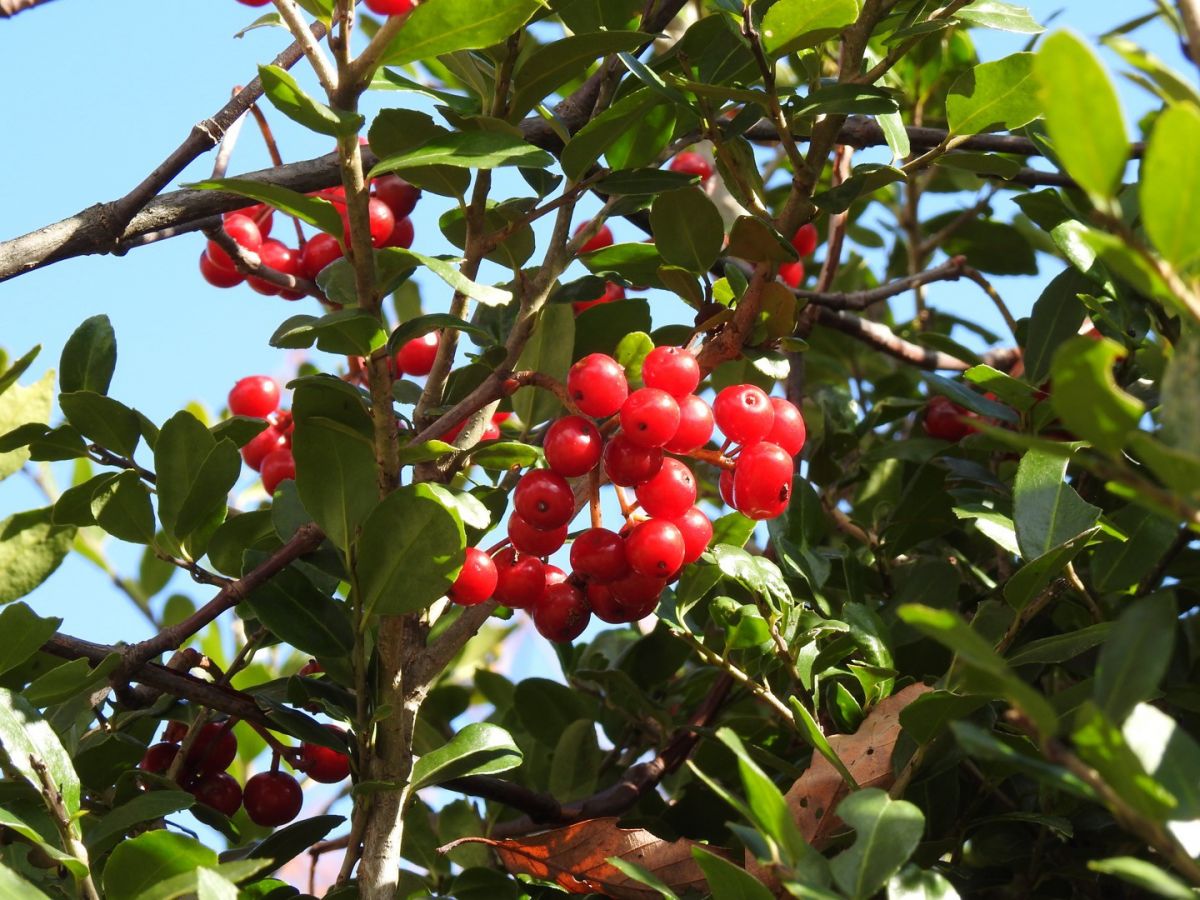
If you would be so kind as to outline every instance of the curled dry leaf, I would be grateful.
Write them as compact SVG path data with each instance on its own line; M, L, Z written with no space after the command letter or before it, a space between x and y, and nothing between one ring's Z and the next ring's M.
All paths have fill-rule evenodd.
M585 820L560 828L516 839L498 840L481 837L466 837L439 848L439 854L465 843L479 843L493 848L508 871L556 883L570 894L600 893L618 900L652 900L660 895L629 878L606 860L616 857L646 869L675 891L702 890L706 884L702 871L693 859L692 849L698 843L688 840L666 841L643 829L620 828L616 817Z

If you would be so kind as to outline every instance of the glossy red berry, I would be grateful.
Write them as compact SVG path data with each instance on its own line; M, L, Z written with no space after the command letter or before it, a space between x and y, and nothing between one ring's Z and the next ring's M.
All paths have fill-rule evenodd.
M572 306L574 313L577 315L595 306L609 303L624 299L626 295L624 287L613 282L607 282L604 293L595 300L574 302Z
M700 368L695 356L684 348L672 346L655 347L645 358L642 371L642 379L646 387L660 389L677 399L691 394L698 386L701 375Z
M931 437L951 442L956 442L975 432L975 428L963 419L970 416L969 411L943 396L938 395L931 398L925 410L924 423L926 431Z
M245 280L243 275L234 269L227 269L213 263L209 257L206 250L200 255L199 266L200 272L205 281L216 288L231 288L240 284Z
M197 801L214 809L227 817L232 817L242 805L242 788L234 777L222 771L204 776L188 785L188 789Z
M618 602L611 592L609 585L589 580L585 592L586 601L592 613L602 621L611 624L624 624L634 621L630 609Z
M612 483L624 487L635 487L653 477L663 465L663 451L659 448L648 448L634 444L624 433L619 433L606 444L603 456L604 470Z
M411 219L406 217L396 220L392 233L382 246L387 247L395 247L405 249L411 248L415 238L415 229Z
M396 368L403 374L421 377L429 374L432 369L439 346L439 332L431 332L425 335L411 340L402 345L395 357Z
M733 478L733 497L735 507L746 516L758 520L776 517L786 510L792 494L794 472L792 457L776 444L761 442L743 448L738 457Z
M670 171L699 176L703 182L708 180L713 174L712 166L704 156L694 152L686 151L678 154L673 158L669 166Z
M258 227L261 235L265 239L270 236L273 225L273 208L265 204L261 203L223 214L223 221L228 219L232 215L242 214L253 220ZM264 5L271 0L265 0Z
M637 613L636 618L641 618L653 611L667 583L667 579L632 572L625 577L608 585L614 599L633 613Z
M630 394L624 369L614 358L597 353L583 357L572 366L568 373L567 389L570 396L583 414L596 418L608 417L618 412Z
M389 16L408 14L413 8L413 0L365 0L367 8L372 12L378 15Z
M793 237L792 244L801 257L807 257L814 252L818 243L818 233L815 224L809 222L800 227Z
M186 759L188 766L200 773L210 774L225 771L233 761L237 753L237 740L227 723L210 722L204 725L188 752Z
M629 572L629 566L626 556L624 539L616 533L604 528L591 528L581 533L574 541L571 548L570 557L572 569L578 574L599 582L609 582L622 577Z
M643 388L631 393L621 408L620 417L622 431L630 441L640 446L650 448L662 447L674 437L680 422L679 406L673 397L665 391L655 388Z
M786 285L794 289L799 287L805 277L805 268L803 262L791 262L782 264L779 269L779 277Z
M791 456L797 455L803 447L806 439L806 426L800 410L788 400L772 396L770 400L774 413L774 418L772 427L766 438L767 442L780 446Z
M488 423L480 439L482 441L488 441L500 439L501 434L499 426L494 421Z
M290 444L289 438L274 426L270 425L244 445L241 449L242 458L248 466L256 471L260 471L265 458L275 450L288 448Z
M497 583L493 595L497 601L511 608L518 609L530 608L536 604L544 592L546 584L546 566L535 556L519 556L513 548L507 546L494 559L497 571Z
M626 537L626 554L632 570L642 575L664 578L675 573L683 564L685 547L682 535L677 526L670 521L652 518L635 526Z
M509 516L508 527L508 536L514 548L519 552L538 557L548 556L558 550L565 542L568 531L567 525L547 530L537 529L516 512Z
M344 256L342 247L334 237L328 234L323 233L315 236L306 242L300 252L299 259L301 272L307 279L315 281L320 273L329 265Z
M697 484L691 469L683 463L673 458L665 458L660 469L653 477L636 487L636 496L643 510L650 516L671 519L681 516L695 503L697 496Z
M237 1L243 5L254 7L264 6L271 2L271 0L239 0Z
M179 751L179 746L175 743L163 741L150 746L147 750L139 764L140 769L157 774L166 774Z
M519 481L513 495L514 508L519 515L533 527L545 530L567 525L575 515L575 497L570 485L563 476L546 469L528 471Z
M179 744L185 738L188 731L188 724L178 721L169 721L164 729L162 737L163 741Z
M311 676L324 672L322 664L316 659L311 659L298 670L297 674L301 676Z
M397 223L411 215L421 196L421 190L394 174L386 174L373 179L372 184L374 194L390 208Z
M292 250L281 242L271 239L263 241L258 253L260 261L264 266L287 275L296 276L300 274L300 269L298 252ZM280 287L262 278L249 276L246 283L257 292L268 296L279 295L284 292ZM297 298L301 295L288 292L288 296Z
M369 231L372 247L381 248L391 236L395 226L395 218L389 206L378 198L373 197L368 200ZM341 210L344 227L343 239L346 246L351 246L351 235L348 213L343 206Z
M730 469L722 469L719 478L719 491L722 501L731 508L735 508L733 489L733 471Z
M590 619L590 611L582 590L568 581L548 585L543 596L533 608L533 618L535 626L541 635L554 642L571 642L585 630Z
M239 212L226 216L222 229L239 245L249 251L257 253L262 246L263 238L258 225L249 217ZM230 272L235 270L234 262L225 251L215 242L209 240L206 251L211 263Z
M714 426L714 420L712 410L704 400L696 395L690 394L678 399L680 414L680 422L675 434L663 449L672 453L687 453L705 445L711 437Z
M350 773L350 760L348 755L328 747L306 742L301 744L299 761L297 768L316 781L328 784L337 783L346 779ZM333 731L344 734L342 729L331 726L325 726Z
M567 574L560 568L554 565L546 564L544 568L545 580L544 586L548 588L550 586L562 583L568 580Z
M727 438L738 444L749 444L763 440L770 431L773 423L774 411L767 394L758 387L747 384L725 387L717 396L713 405L713 411L716 424Z
M236 382L228 396L228 406L231 414L259 418L264 418L278 409L281 397L281 391L277 382L269 376L255 375L243 378Z
M679 528L684 541L685 550L684 555L684 565L696 561L706 549L713 536L713 526L707 515L697 507L693 506L680 516L672 518L673 523Z
M578 416L567 416L556 421L549 427L542 443L547 462L552 470L567 478L579 477L591 471L599 462L603 448L603 440L596 426L585 418Z
M265 827L277 827L291 822L299 813L303 803L303 792L297 780L287 773L275 771L257 774L247 781L243 793L243 802L247 815L255 824Z
M280 484L284 481L295 480L296 474L295 462L291 449L286 446L272 451L264 457L260 469L263 485L267 493L273 495Z
M602 225L598 232L581 247L579 252L582 254L589 253L613 245L614 241L613 235L610 228L606 225ZM575 231L575 235L578 235L591 225L590 220L581 224Z
M451 601L462 606L474 606L487 600L492 596L497 586L498 576L496 565L487 553L475 547L467 547L463 567L447 594Z

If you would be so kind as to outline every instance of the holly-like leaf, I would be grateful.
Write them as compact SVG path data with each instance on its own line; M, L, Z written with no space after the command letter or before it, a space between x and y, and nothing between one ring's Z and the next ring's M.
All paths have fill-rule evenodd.
M1174 645L1176 626L1176 601L1172 592L1161 592L1135 601L1118 619L1113 631L1102 648L1096 667L1094 696L1099 706L1112 722L1119 726L1138 703L1153 697L1170 661Z
M535 49L518 64L513 73L514 94L509 112L511 118L523 116L544 100L548 94L584 72L589 64L598 58L610 53L633 50L642 44L653 40L652 36L638 32L616 31L603 31L589 34L576 33Z
M51 725L21 696L0 687L0 750L7 758L9 766L40 793L43 789L43 783L37 769L43 767L68 814L74 816L80 812L80 784L71 759Z
M760 29L764 46L769 54L776 57L819 44L835 35L843 28L857 20L859 8L855 0L780 0L767 11Z
M947 121L952 134L964 135L996 130L1015 131L1039 116L1042 110L1035 91L1034 58L1033 53L1017 53L992 62L983 63L967 71L955 81L946 99Z
M259 66L259 73L265 94L270 102L282 113L306 128L319 133L336 137L356 134L366 121L361 115L331 108L308 95L285 69L274 65Z
M117 353L115 334L110 321L106 315L98 315L85 320L72 334L65 344L60 361L60 389L65 392L88 390L103 394L107 393L115 368Z
M245 179L225 178L207 180L188 185L196 189L223 191L246 197L268 205L285 214L294 217L339 239L344 239L345 226L336 207L324 198L308 196L277 185Z
M1031 450L1021 459L1014 487L1014 517L1018 542L1024 557L1031 560L1083 533L1095 524L1101 511L1084 500L1066 480L1067 458L1053 455L1037 450Z
M399 155L383 159L368 173L371 179L390 172L403 172L410 169L436 165L475 169L490 169L508 166L546 168L555 161L550 154L527 143L519 137L504 131L473 131L452 133L435 137L418 147Z
M423 756L414 764L411 780L412 789L416 790L469 775L495 774L515 768L521 764L523 755L508 732L498 726L488 723L472 723L463 728L445 745Z

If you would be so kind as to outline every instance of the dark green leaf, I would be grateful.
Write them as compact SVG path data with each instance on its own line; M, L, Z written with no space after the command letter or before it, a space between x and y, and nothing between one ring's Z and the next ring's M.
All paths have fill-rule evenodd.
M411 780L412 789L419 789L468 775L494 774L515 768L521 764L523 755L508 732L498 726L487 723L472 723L463 728L444 746L421 757L414 765Z
M345 821L344 817L336 815L322 815L301 820L279 829L260 842L222 854L222 861L245 860L269 860L269 867L259 873L265 875L279 868L324 838L334 829Z
M1021 460L1014 487L1014 515L1017 537L1023 556L1029 561L1083 533L1096 523L1101 510L1084 501L1066 480L1067 459L1031 449Z
M565 382L572 360L575 330L575 320L572 308L563 304L552 304L543 308L532 334L517 362L515 369L536 371ZM553 393L534 387L523 387L513 395L513 409L526 428L535 426L558 414L562 406Z
M389 172L403 172L411 168L438 165L475 169L490 169L506 166L545 168L553 163L553 157L548 153L507 132L493 131L458 132L436 137L416 148L399 155L382 159L370 172L368 177L373 178Z
M1054 356L1051 372L1053 387L1051 403L1066 427L1101 451L1114 454L1124 447L1128 433L1135 429L1145 410L1144 404L1124 391L1116 382L1113 372L1114 364L1128 353L1121 345L1106 338L1097 340L1077 335L1061 345Z
M1119 727L1137 704L1153 697L1170 661L1174 645L1176 624L1176 605L1173 593L1163 592L1136 600L1118 619L1113 631L1103 646L1097 663L1094 696L1101 710Z
M1049 377L1054 353L1064 342L1077 333L1086 315L1086 310L1077 295L1095 289L1095 284L1073 268L1067 268L1052 279L1034 305L1027 333L1024 356L1027 379L1034 384L1041 384Z
M136 472L125 471L98 488L91 498L91 512L97 524L110 534L120 539L134 543L152 544L155 536L155 522L149 491Z
M850 794L837 806L837 815L856 831L855 843L830 861L830 868L835 882L850 899L865 900L875 895L903 865L916 848L924 829L924 817L919 808L903 800L892 800L884 790L871 788Z
M772 900L774 895L763 883L751 875L743 868L722 857L718 856L701 846L696 846L691 849L693 857L699 865L704 874L714 900Z
M68 421L86 437L106 448L126 456L132 456L140 436L139 421L133 410L106 396L88 390L60 394L59 403Z
M491 346L492 340L488 332L457 317L442 313L434 313L416 317L405 322L393 331L388 341L389 351L395 351L408 341L440 329L453 329L471 336L482 347Z
M698 186L661 194L656 198L651 210L651 221L657 249L664 262L698 273L707 271L720 253L724 238L724 228L721 216L712 200Z
M356 308L338 310L320 317L305 315L293 316L283 322L270 339L271 346L288 349L309 348L315 344L322 351L345 355L369 356L373 350L383 346L387 338L378 316Z
M321 658L348 657L353 647L354 637L345 605L331 598L318 589L297 569L288 567L250 594L244 602L258 619L277 637L305 653Z
M37 616L25 603L15 603L0 611L0 634L4 634L4 639L0 646L0 674L15 668L39 650L43 643L54 634L62 622L62 618L44 618Z
M542 6L541 0L494 0L483 7L475 0L428 0L414 10L385 51L382 61L384 65L398 66L462 50L479 49L499 43L522 27Z
M259 66L259 73L267 99L282 113L307 129L330 136L345 136L357 134L366 120L359 114L333 109L309 96L286 70L274 65Z
M509 112L511 117L524 116L556 89L584 72L589 64L598 58L614 52L632 50L652 40L652 36L638 32L605 31L587 34L576 33L538 48L533 51L518 64L513 74L514 93Z
M206 180L189 186L194 188L223 191L247 197L266 204L289 216L294 217L340 240L344 238L345 227L340 214L332 203L320 197L312 197L276 185L245 179L227 178Z
M103 873L103 887L106 897L112 900L134 900L147 891L175 876L187 874L202 866L215 866L218 855L195 839L163 829L150 831L120 843L109 857Z
M642 88L622 98L602 113L591 120L566 143L561 160L564 173L573 180L581 179L592 165L625 135L633 131L643 122L653 109L665 102L661 96L646 88Z
M13 515L0 522L0 604L8 603L26 595L47 579L59 566L71 547L76 531L75 527L64 527L53 525L51 520L52 508L45 508Z
M67 392L87 390L106 395L115 367L117 355L116 338L109 318L105 315L98 315L85 320L72 334L64 346L60 362L60 390Z

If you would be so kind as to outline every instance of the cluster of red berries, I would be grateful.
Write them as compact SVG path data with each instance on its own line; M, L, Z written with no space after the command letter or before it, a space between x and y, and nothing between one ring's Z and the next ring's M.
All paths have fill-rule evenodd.
M349 241L349 223L344 188L336 187L313 193L333 204L341 215L345 229L342 241L323 232L305 240L297 250L270 237L274 215L269 205L257 204L223 216L223 231L243 249L257 254L263 265L280 273L314 280L324 268L343 256ZM410 217L421 195L420 190L397 176L389 174L373 179L368 204L371 240L374 247L411 247L414 239L414 227ZM200 258L200 272L207 283L220 288L231 288L245 281L253 290L265 295L277 295L286 300L297 300L304 294L286 290L260 277L242 275L229 255L215 241L209 241Z
M414 5L413 0L364 0L365 4L369 10L377 15L388 16L405 15L411 11ZM272 0L237 0L241 4L252 7L261 7L269 4Z
M180 783L200 802L231 818L243 805L250 819L259 826L276 827L292 821L300 811L303 800L302 788L294 777L275 768L251 777L243 788L227 770L236 757L238 747L231 720L204 724L188 750L180 777ZM305 742L289 755L294 767L321 783L337 783L350 776L349 756L326 747ZM139 764L140 769L160 775L168 773L180 750L179 743L187 733L187 727L181 723L170 722L164 732L162 741L150 746Z
M815 250L818 243L818 233L814 224L806 223L796 232L791 241L793 247L802 259L811 256ZM798 288L805 277L805 265L801 260L782 264L779 269L779 278L792 289Z
M294 424L290 412L280 410L281 391L277 382L268 376L254 375L240 379L227 396L230 414L267 420L267 427L242 447L241 452L244 462L251 468L260 473L265 490L272 495L281 482L296 479L295 462L291 449Z
M713 535L711 521L697 505L697 481L691 469L677 455L712 460L722 467L721 492L725 502L754 519L774 518L787 508L793 485L793 456L802 449L807 431L798 408L749 384L726 387L718 394L712 407L695 393L702 375L695 357L683 347L658 347L644 359L642 374L644 387L631 392L622 366L610 356L595 353L578 361L569 372L566 391L581 414L560 418L547 429L542 443L548 468L528 471L517 484L507 530L509 544L493 556L477 548L467 549L465 565L447 596L455 603L470 606L492 598L511 608L530 610L539 633L553 641L571 641L585 629L592 613L610 624L633 622L654 612L664 588L704 552ZM592 527L578 534L570 547L571 574L542 561L563 546L576 513L575 493L567 479L593 474L596 486L599 467L618 490L627 521L619 533L600 527L594 493ZM727 439L721 451L704 451L716 425ZM624 488L633 488L637 503L626 503ZM592 420L616 417L601 428ZM607 439L604 434L618 423L621 429Z

